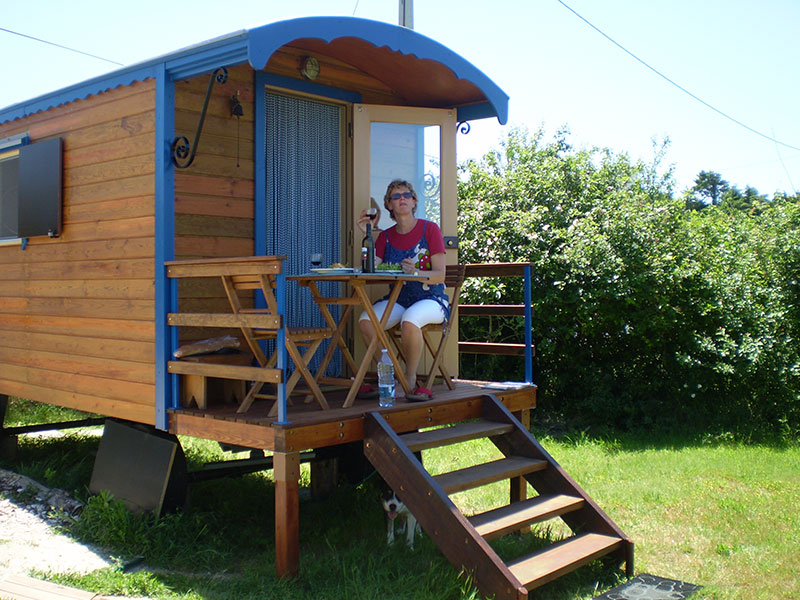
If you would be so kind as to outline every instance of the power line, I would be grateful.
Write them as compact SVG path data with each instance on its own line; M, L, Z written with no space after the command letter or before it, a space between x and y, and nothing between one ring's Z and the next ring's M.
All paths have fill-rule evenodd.
M14 31L0 27L0 31L2 31L39 42L53 46L90 57L117 65L124 66L122 63L108 59L86 52L65 46L52 42Z
M800 151L800 147L794 146L778 140L759 131L745 124L715 107L697 96L668 77L628 50L577 12L561 0L555 0L620 49L650 70L695 100L727 119L755 134L763 138L791 149Z

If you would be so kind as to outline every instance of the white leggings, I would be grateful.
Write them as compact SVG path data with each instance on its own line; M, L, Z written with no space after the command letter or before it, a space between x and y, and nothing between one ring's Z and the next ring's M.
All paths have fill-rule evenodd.
M430 324L438 324L443 322L445 317L444 309L437 300L428 299L424 299L416 302L406 309L402 306L396 303L393 308L386 325L386 330L401 322L410 322L420 328ZM381 300L372 305L379 320L381 319L388 303L388 300ZM362 312L359 320L370 320L366 312Z

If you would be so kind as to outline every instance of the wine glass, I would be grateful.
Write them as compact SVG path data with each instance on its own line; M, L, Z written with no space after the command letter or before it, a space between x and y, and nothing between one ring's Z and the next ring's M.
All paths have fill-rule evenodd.
M376 218L378 213L378 209L375 207L370 206L366 211L366 214L370 219L372 223L373 228L375 227L376 223Z
M322 254L320 253L312 253L310 256L310 261L313 269L319 268L321 264L322 260Z

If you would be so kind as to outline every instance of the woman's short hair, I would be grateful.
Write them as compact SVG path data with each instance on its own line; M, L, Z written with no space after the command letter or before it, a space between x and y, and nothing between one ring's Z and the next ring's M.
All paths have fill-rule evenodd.
M391 195L394 189L401 187L406 187L411 194L413 199L418 202L417 194L413 186L409 181L401 179L394 179L388 186L384 198L384 206L389 212L390 217L394 220L393 210L391 208ZM412 212L416 213L416 204Z

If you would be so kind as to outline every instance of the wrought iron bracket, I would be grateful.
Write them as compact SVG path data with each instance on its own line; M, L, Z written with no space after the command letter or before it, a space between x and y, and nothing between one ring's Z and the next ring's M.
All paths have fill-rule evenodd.
M460 133L465 135L470 133L471 128L471 124L467 121L461 121L463 122L458 122L456 127Z
M215 82L223 84L227 81L228 74L227 69L223 67L218 67L211 75L209 82L202 109L192 144L190 145L188 139L184 136L179 136L173 141L171 158L173 163L176 167L181 169L188 168L193 162L195 157L207 110L213 86Z

